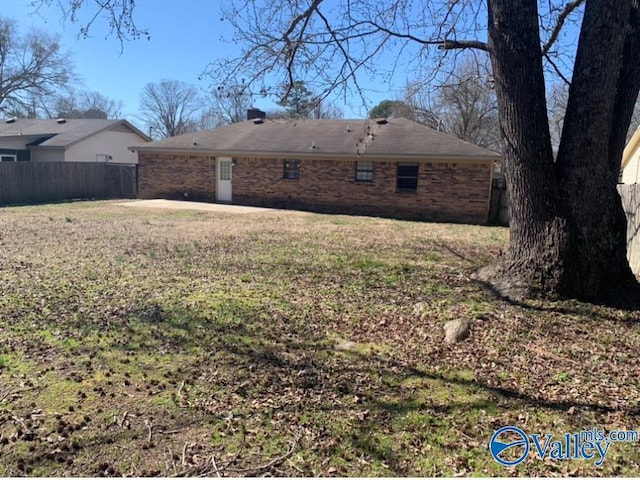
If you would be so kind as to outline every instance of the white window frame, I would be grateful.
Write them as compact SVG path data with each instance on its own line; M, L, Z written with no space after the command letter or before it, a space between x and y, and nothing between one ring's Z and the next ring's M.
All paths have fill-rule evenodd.
M0 154L0 160L1 162L12 161L17 162L17 155L13 154ZM8 160L9 156L12 160Z
M362 182L369 183L373 182L374 178L375 170L375 166L373 161L356 161L355 180L357 182Z

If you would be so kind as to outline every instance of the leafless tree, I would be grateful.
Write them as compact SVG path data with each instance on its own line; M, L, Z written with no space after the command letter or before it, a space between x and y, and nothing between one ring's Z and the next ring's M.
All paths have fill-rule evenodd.
M209 99L210 105L208 109L211 120L217 125L231 124L241 122L246 120L247 110L253 105L253 94L240 82L235 81L226 85L221 85L216 88Z
M431 109L438 119L440 128L444 131L458 138L501 153L503 148L499 124L497 100L490 68L487 63L467 56L448 77L448 82L436 89Z
M41 104L41 108L46 116L50 118L89 118L118 119L122 117L123 102L109 98L97 91L80 91L73 89L69 89L64 92L47 99Z
M197 130L197 119L201 113L202 101L200 94L197 88L184 82L173 80L163 80L158 83L149 83L144 87L141 97L139 110L140 118L152 132L153 136L170 137Z
M68 83L74 76L72 69L73 65L69 56L61 51L60 44L56 38L42 31L32 31L22 36L17 31L16 22L0 17L0 111L5 113L18 112L23 112L35 117L34 105L38 104L45 98Z
M469 142L501 153L503 148L499 126L497 102L490 69L485 58L480 61L476 58L467 57L458 64L455 69L446 76L446 83L440 85L432 83L426 84L419 80L410 81L406 84L401 100L384 100L369 112L369 117L401 117L409 119Z
M562 135L562 130L564 122L564 117L567 106L569 93L568 85L563 82L559 82L552 85L549 90L547 98L548 106L548 112L552 145L554 152L557 152L559 147Z
M539 296L550 298L565 297L608 302L638 302L640 291L626 258L626 219L616 187L624 145L640 86L640 0L440 0L372 2L365 0L330 2L326 0L228 0L223 17L235 31L232 41L244 48L239 56L212 64L211 72L219 85L243 72L252 72L247 84L259 90L285 81L290 89L300 79L323 98L340 89L364 93L359 80L365 76L389 80L398 68L405 72L413 68L415 76L428 80L447 68L463 49L489 53L497 99L501 129L505 139L504 170L511 198L509 247L496 265L479 273L478 278L490 283L494 289L512 298ZM557 155L553 152L547 106L546 79L569 84L569 93ZM63 3L106 6L114 13L125 3L128 21L135 0L59 0ZM579 32L578 43L566 27L570 24Z

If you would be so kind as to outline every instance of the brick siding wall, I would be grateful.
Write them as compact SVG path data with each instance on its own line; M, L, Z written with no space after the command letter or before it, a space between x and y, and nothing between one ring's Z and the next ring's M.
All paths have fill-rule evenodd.
M355 161L323 160L300 160L300 179L283 179L283 161L275 159L236 159L233 174L233 203L284 208L297 208L317 211L386 216L395 218L482 223L487 223L492 169L489 163L419 163L418 186L416 193L396 193L397 162L374 162L374 180L370 182L355 182Z
M413 193L396 193L397 161L374 162L374 178L372 182L355 182L355 161L304 159L300 161L300 179L283 179L283 159L235 158L233 170L233 204L302 209L323 212L371 215L410 219L463 222L468 223L486 223L488 219L492 166L487 163L464 163L420 162L417 191ZM213 156L139 153L139 198L184 198L183 194L188 193L191 200L215 201L215 160Z
M215 157L210 155L192 155L164 154L147 153L141 152L138 159L138 198L145 199L157 198L208 201L215 202L216 196Z

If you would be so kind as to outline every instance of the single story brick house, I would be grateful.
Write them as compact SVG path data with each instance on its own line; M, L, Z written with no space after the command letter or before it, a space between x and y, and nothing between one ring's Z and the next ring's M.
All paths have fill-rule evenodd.
M371 120L274 120L258 118L212 130L178 136L133 147L138 154L138 197L146 199L155 198L184 199L281 208L291 208L321 212L369 215L408 219L485 223L488 217L493 167L499 157L494 153L403 118Z

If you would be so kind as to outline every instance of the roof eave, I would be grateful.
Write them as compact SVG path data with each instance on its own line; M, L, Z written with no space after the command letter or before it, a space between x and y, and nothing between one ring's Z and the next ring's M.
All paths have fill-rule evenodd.
M634 133L628 143L624 149L622 159L622 163L621 168L626 167L638 146L640 142L640 126Z
M28 149L31 150L66 150L68 146L72 145L71 144L67 144L69 145L63 146L58 145L54 146L41 145L29 146Z
M397 154L367 153L359 154L355 152L327 152L317 151L311 152L289 151L251 151L221 150L201 148L172 147L130 146L128 150L140 153L163 153L186 154L199 154L234 157L263 157L313 159L349 159L354 160L365 159L381 161L390 159L399 160L424 160L428 159L444 161L476 162L481 161L493 162L501 159L500 155L464 155L430 154Z
M83 141L91 137L106 131L108 131L119 125L124 125L131 130L131 131L147 141L151 141L151 138L145 134L137 128L132 124L126 120L118 120L104 127L94 131L82 137L72 141L63 146L62 148L66 148Z

